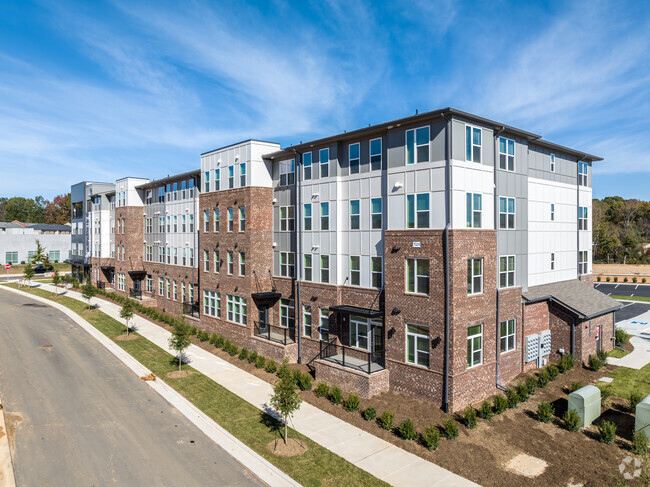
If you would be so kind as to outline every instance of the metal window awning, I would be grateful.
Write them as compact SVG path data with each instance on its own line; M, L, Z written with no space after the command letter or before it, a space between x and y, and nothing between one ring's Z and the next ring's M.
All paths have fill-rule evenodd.
M114 270L115 268L115 266L111 265L102 265L99 267L103 270Z
M339 313L343 313L348 314L357 315L369 318L382 318L384 314L383 310L378 310L348 305L336 305L329 308L332 311Z
M279 299L282 295L281 293L275 292L260 292L256 293L252 293L251 295L253 299L258 300L272 300Z
M138 270L134 271L128 271L129 276L133 279L143 279L146 275L146 271L144 270Z

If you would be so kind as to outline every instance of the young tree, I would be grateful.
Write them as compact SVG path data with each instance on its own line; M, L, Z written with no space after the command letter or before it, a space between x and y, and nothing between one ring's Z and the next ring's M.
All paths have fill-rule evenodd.
M83 285L81 289L82 293L82 297L87 300L88 304L88 308L90 308L90 301L96 294L96 288L89 283L87 283Z
M120 312L120 317L125 320L126 324L126 332L128 337L130 329L129 325L129 321L133 318L134 314L133 304L128 300L123 306Z
M32 257L31 259L31 263L40 262L47 263L48 259L49 261L47 254L45 254L45 249L46 248L41 245L39 240L37 238L36 243L37 247L36 252Z
M52 281L55 286L56 292L58 295L58 285L60 284L61 280L58 269L55 268L54 271Z
M173 329L172 334L169 339L169 347L178 353L179 371L181 371L183 351L191 344L191 326L187 324L183 316L180 321L176 322Z
M274 387L274 392L270 400L272 406L283 418L285 428L284 437L285 445L287 441L288 425L288 419L292 416L294 412L298 410L302 401L299 395L296 391L296 383L285 359L278 372L278 376L279 380Z
M35 273L31 263L28 262L24 270L24 278L28 280L30 285L31 285L31 281L34 276Z

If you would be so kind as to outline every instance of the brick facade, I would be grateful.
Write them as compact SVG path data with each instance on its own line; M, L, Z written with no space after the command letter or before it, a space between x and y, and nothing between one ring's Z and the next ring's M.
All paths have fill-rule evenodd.
M375 372L370 375L347 368L322 360L317 360L314 362L316 379L339 386L343 390L349 392L354 392L364 398L369 398L378 394L389 390L389 370L384 370Z
M144 232L143 207L119 207L115 209L115 280L116 278L115 288L117 293L126 296L129 294L129 289L133 288L133 280L127 272L131 271L144 270L143 245ZM122 272L125 276L125 291L118 290L117 285L117 275ZM125 255L121 256L118 252L118 247L124 247ZM125 226L123 230L117 225L120 220L124 221Z

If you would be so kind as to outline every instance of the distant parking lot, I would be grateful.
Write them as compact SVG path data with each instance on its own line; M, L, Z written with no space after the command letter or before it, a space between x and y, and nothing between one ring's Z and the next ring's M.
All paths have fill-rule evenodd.
M622 296L650 297L650 285L645 284L628 284L606 283L595 283L594 288L608 295L612 294Z

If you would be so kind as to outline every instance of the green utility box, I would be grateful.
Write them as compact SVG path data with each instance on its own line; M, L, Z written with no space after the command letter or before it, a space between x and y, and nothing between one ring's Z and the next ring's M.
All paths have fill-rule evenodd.
M636 406L635 431L643 430L649 442L650 440L650 393Z
M568 395L568 409L576 410L581 420L580 427L584 427L590 425L594 420L600 416L601 404L601 390L597 387L592 385L588 385Z

